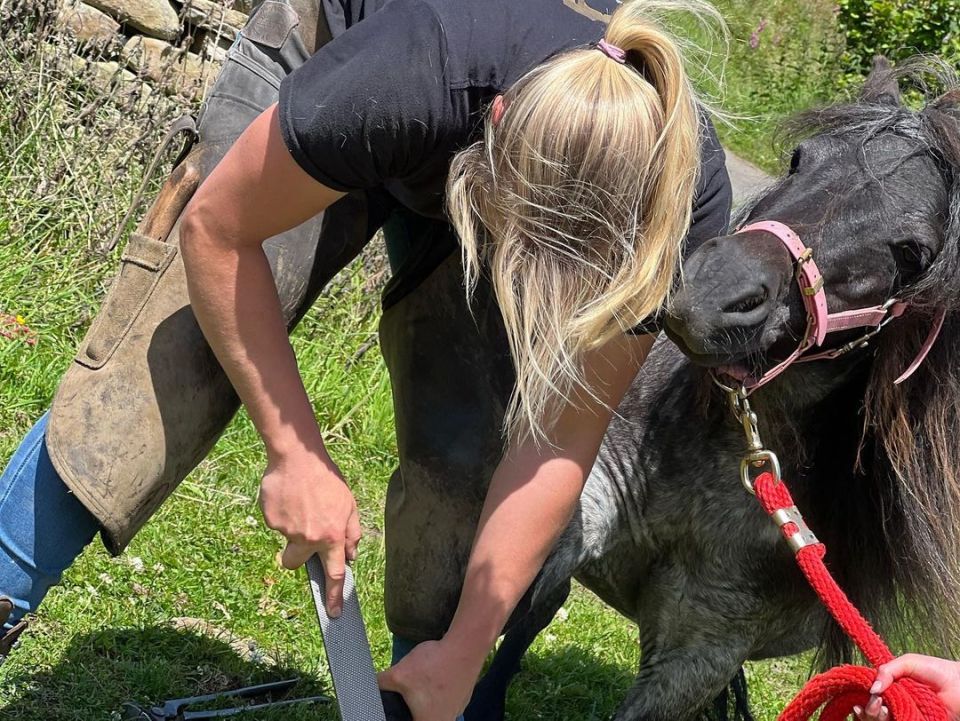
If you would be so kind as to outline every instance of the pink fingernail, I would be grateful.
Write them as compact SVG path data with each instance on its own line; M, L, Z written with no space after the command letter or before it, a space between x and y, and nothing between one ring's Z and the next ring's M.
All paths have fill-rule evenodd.
M882 683L878 680L872 686L869 691L871 695L875 695L879 694L882 689Z

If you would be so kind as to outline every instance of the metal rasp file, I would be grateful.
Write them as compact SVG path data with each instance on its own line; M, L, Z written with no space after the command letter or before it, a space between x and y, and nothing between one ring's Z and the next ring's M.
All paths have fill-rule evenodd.
M342 612L338 618L331 618L327 612L325 601L326 597L325 578L322 564L318 556L314 555L306 563L311 590L323 638L325 650L336 693L336 698L343 721L387 721L374 669L371 651L361 613L352 570L347 566L344 580Z

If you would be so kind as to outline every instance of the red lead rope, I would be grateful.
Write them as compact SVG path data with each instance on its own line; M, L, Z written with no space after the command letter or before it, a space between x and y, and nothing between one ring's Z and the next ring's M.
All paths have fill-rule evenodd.
M875 668L894 659L889 648L849 599L831 575L824 562L826 547L817 541L807 544L801 539L807 529L801 528L802 520L797 513L780 526L785 538L795 546L801 546L796 553L797 562L809 583L831 615ZM854 705L865 707L870 698L869 689L876 679L876 669L847 665L835 668L813 678L779 716L779 721L809 721L820 710L819 721L844 721L852 714ZM893 721L949 721L947 710L931 688L911 679L900 679L882 695ZM795 504L785 484L767 471L755 478L754 491L765 511L779 522L784 519L783 512L795 510Z

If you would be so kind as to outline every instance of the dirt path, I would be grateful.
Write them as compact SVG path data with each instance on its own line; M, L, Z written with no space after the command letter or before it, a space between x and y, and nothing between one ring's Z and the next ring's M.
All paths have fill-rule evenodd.
M733 203L734 209L773 181L772 177L759 168L728 150L726 154L726 163L733 187Z

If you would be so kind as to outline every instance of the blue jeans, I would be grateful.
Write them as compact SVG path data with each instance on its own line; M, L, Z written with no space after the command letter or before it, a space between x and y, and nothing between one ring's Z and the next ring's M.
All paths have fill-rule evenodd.
M0 596L9 597L15 605L8 626L27 613L35 611L46 594L94 537L99 529L98 522L67 488L52 466L44 441L49 414L45 414L28 433L0 477Z

